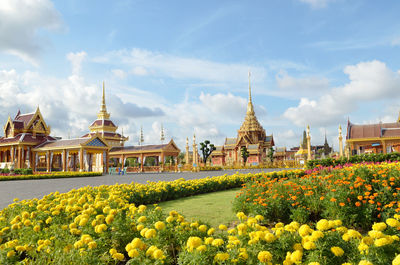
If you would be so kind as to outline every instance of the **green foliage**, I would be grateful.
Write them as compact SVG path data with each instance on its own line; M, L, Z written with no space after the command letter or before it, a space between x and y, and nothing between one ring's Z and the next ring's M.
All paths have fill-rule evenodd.
M275 151L271 146L268 153L268 157L271 163L272 163L274 159L274 155L273 157Z
M340 165L344 165L350 163L352 163L373 162L398 161L400 160L400 153L396 152L392 152L394 153L382 154L366 154L350 156L350 158L342 157L337 159L329 158L322 159L308 160L306 164L307 168L312 169L319 166L328 167L332 166L334 167Z
M242 147L241 148L241 157L243 158L244 164L246 163L248 156L249 158L249 153L246 147L244 146Z
M216 146L215 148L214 144L210 144L210 142L209 140L205 140L205 141L200 143L200 149L202 152L203 159L203 163L206 163L207 161L207 159L214 150L216 150Z

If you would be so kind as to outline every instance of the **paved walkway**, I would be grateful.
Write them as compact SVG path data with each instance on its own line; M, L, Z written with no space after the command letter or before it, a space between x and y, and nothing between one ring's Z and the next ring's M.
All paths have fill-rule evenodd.
M65 178L55 179L22 180L6 181L0 181L0 209L2 209L13 202L13 198L25 199L40 198L52 192L58 191L61 193L67 192L72 189L76 189L90 185L91 186L110 185L118 183L129 183L133 182L145 184L148 181L170 181L182 178L187 180L204 178L208 176L218 176L226 174L230 175L236 172L244 173L267 172L281 170L279 169L249 169L247 170L235 170L215 171L193 172L169 173L139 173L123 175L108 175L93 177Z

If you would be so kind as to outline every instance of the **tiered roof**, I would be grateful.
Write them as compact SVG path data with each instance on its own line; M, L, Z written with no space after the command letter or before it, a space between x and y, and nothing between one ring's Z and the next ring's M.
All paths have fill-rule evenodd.
M102 99L100 111L97 115L97 119L89 126L90 132L81 137L90 137L99 132L105 140L118 141L122 142L122 144L129 139L129 137L125 137L115 131L119 128L114 123L114 122L110 120L110 115L107 111L105 99L105 87L103 81Z

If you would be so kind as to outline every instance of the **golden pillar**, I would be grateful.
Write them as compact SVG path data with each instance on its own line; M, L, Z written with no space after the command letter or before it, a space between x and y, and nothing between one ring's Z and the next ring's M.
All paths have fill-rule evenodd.
M17 167L15 168L21 168L22 166L22 153L21 146L19 146L18 149L18 154L17 163Z
M80 170L78 171L83 172L84 172L84 167L83 154L83 150L81 147L79 154Z
M63 172L68 171L66 170L67 168L67 162L66 151L65 149L61 152L63 152L63 156L62 154L63 159L62 164L62 168Z
M187 137L186 142L186 149L185 158L186 164L189 164L189 142Z
M311 154L311 146L310 137L311 139L310 134L310 128L308 124L307 127L307 160L311 160L312 159Z
M50 166L51 168L50 162L51 158L50 157L50 151L47 151L46 160L46 166L47 172L50 172Z
M342 129L340 124L339 127L339 134L338 138L339 142L339 157L343 157L343 144Z
M140 167L140 171L143 172L144 170L144 160L143 162L144 158L143 153L141 153L140 156L141 163Z
M164 168L164 161L165 157L163 152L161 152L161 163L162 161L161 165L161 169L163 172Z
M106 151L105 155L106 153L106 164L105 173L109 174L108 173L109 165L109 158L108 151Z

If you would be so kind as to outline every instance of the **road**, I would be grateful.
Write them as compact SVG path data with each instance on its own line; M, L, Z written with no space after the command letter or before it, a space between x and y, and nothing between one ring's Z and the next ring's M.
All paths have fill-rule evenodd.
M199 172L161 173L138 173L123 175L106 175L94 177L65 178L53 179L22 180L4 181L0 181L0 209L3 209L13 202L13 198L19 198L20 200L36 198L40 198L52 192L58 191L61 193L67 192L73 189L84 187L89 185L92 186L109 185L135 182L144 184L148 181L170 181L182 178L187 180L204 178L208 176L218 176L226 174L230 175L237 172L242 173L249 173L277 171L282 169L247 169L243 170L206 171Z

